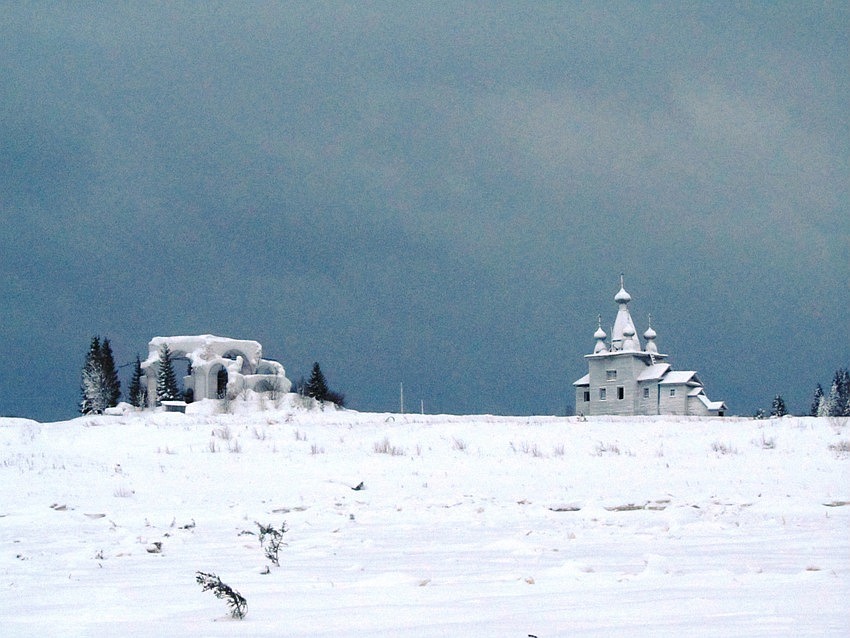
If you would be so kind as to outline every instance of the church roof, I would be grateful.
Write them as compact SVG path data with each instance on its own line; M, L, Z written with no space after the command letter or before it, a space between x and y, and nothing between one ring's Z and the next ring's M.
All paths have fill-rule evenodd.
M702 386L702 384L695 371L669 371L659 383L663 385L680 384L692 384Z
M710 401L707 396L703 393L698 394L698 397L702 403L706 406L707 409L715 411L726 410L725 402L721 401Z
M640 374L637 378L638 381L647 381L660 379L670 370L671 366L669 363L657 363L650 366Z
M612 349L616 350L623 349L640 351L642 349L640 343L635 327L628 308L628 304L631 300L631 295L625 290L622 274L621 277L621 285L620 289L614 298L619 306L611 336Z
M589 378L589 374L587 374L582 377L573 383L574 386L589 386L590 382Z

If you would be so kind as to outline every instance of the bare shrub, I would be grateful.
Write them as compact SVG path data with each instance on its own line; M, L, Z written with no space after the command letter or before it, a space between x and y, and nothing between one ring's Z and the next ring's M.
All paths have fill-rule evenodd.
M230 441L233 436L232 432L229 426L225 424L221 427L213 430L213 435L218 438L224 441Z
M766 437L762 431L760 441L753 441L754 444L763 449L776 449L776 444L775 437Z
M134 490L122 485L116 488L113 493L113 496L120 498L128 498L134 496Z
M307 440L306 433L301 432L300 430L296 429L294 432L295 440L298 441L305 441Z
M527 441L520 442L519 449L512 441L510 444L512 451L530 455L536 458L542 458L544 455L536 443L531 443Z
M312 444L311 445L311 455L324 454L325 452L324 448L314 443Z
M711 445L711 449L716 453L720 455L734 455L738 454L738 450L730 444L726 444L716 441Z
M247 613L247 601L239 592L222 582L220 578L214 573L206 573L198 571L196 574L196 580L202 587L202 591L212 591L218 599L224 599L230 610L231 616L235 619L243 619Z
M270 525L264 525L255 521L259 529L258 537L262 548L267 559L271 561L274 565L279 566L279 550L282 545L286 545L282 541L283 535L287 530L285 522L283 522L279 530Z
M850 421L850 417L844 416L829 416L828 419L830 426L836 434L841 434L844 429Z
M842 440L837 443L833 444L829 444L828 449L838 458L850 458L850 440Z
M618 443L606 444L601 442L596 445L595 451L596 456L613 455L618 456L622 454Z
M467 446L466 442L459 438L453 437L452 445L452 449L458 451L462 451L462 452L467 450Z
M228 414L232 413L232 401L234 397L229 393L225 392L223 396L219 400L219 404L218 409L220 413L224 414Z
M558 457L564 456L565 454L565 447L563 443L559 444L556 444L553 448L553 456Z
M381 454L386 454L392 456L400 456L404 455L404 449L396 447L392 445L386 436L381 442L374 443L373 448L373 452Z

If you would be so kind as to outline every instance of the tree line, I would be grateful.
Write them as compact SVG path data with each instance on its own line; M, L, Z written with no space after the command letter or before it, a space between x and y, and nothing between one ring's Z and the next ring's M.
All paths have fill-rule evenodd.
M839 417L850 416L850 371L846 368L841 368L835 371L829 392L825 394L822 385L818 383L815 389L810 411L810 416L818 416Z

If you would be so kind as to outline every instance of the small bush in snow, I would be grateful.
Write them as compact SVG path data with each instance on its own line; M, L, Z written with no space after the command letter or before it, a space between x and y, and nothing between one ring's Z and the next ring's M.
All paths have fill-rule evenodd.
M737 449L731 446L731 444L726 444L718 442L713 442L711 448L713 451L721 455L730 455L738 453Z
M196 574L196 580L202 587L203 591L212 591L218 599L224 599L230 610L231 616L236 619L243 619L247 613L247 601L240 593L221 581L219 577L212 573L206 573L198 571Z
M763 449L775 449L776 445L775 437L765 437L764 433L762 432L760 441L754 441L754 443Z
M266 558L271 561L274 565L279 566L279 560L278 556L280 547L283 543L282 540L283 534L287 531L285 522L281 524L280 528L276 529L270 525L266 526L254 521L259 529L258 537Z
M850 441L846 440L842 440L837 443L833 444L829 444L829 449L835 454L837 458L846 458L850 457Z
M404 450L395 446L391 445L389 439L385 437L381 442L374 443L373 447L374 453L387 454L391 456L400 456L404 455Z
M621 453L618 443L610 444L605 444L601 442L596 446L595 452L597 456L610 455L615 455L619 456Z
M840 434L850 421L850 417L842 416L829 416L828 419L830 425L836 434Z

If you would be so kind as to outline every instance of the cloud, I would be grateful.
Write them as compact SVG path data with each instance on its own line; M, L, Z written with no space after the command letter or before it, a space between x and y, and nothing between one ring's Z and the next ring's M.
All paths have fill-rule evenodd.
M416 378L445 410L551 411L582 362L597 312L604 311L618 272L627 271L637 301L652 306L672 350L691 353L704 377L719 379L721 399L738 392L743 405L758 398L740 377L725 382L727 364L741 342L758 345L781 370L781 354L763 334L820 334L839 308L832 295L848 277L848 161L846 8L800 5L726 7L478 4L333 3L317 5L122 5L94 10L68 5L30 5L11 11L0 31L2 113L0 131L0 202L4 211L1 299L15 305L14 320L3 327L4 341L31 340L41 359L58 358L72 377L93 330L131 353L155 334L196 331L259 339L290 368L309 367L316 358L339 377L354 405L378 407L394 401L396 377ZM814 361L846 353L805 341ZM525 378L534 362L549 385L531 388ZM475 397L458 385L469 369L477 370ZM818 307L812 317L789 320L787 307ZM711 346L689 343L688 333L711 334ZM52 332L51 312L63 316L62 338ZM790 385L789 373L778 371L771 382ZM795 374L815 380L814 364Z

